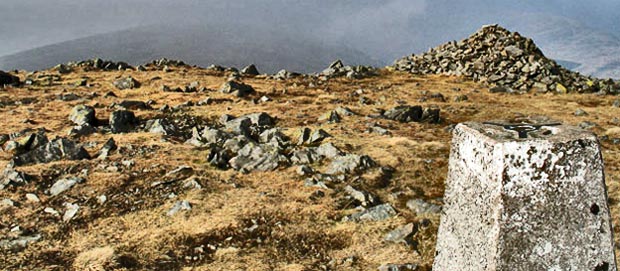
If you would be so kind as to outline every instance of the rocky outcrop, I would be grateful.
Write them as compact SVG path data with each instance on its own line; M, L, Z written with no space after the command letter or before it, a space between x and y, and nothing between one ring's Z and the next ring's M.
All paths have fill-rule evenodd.
M584 76L578 73L570 71L562 67L553 60L547 58L535 44L532 39L526 38L515 32L511 32L497 25L487 25L468 38L460 41L453 41L431 49L427 52L419 55L412 55L396 61L393 67L397 70L410 72L416 74L443 74L463 76L486 83L490 86L497 86L505 92L525 92L530 91L566 93L571 92L589 92L620 93L620 83L609 80L603 80Z

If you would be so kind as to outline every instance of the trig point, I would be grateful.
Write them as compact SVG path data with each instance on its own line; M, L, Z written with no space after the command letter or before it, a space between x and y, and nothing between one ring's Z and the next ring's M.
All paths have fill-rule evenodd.
M454 130L445 195L445 204L439 229L434 270L441 271L540 271L617 271L613 247L613 238L604 177L603 163L599 144L595 135L574 127L551 122L542 123L531 120L527 123L498 121L479 123L472 122L459 124Z

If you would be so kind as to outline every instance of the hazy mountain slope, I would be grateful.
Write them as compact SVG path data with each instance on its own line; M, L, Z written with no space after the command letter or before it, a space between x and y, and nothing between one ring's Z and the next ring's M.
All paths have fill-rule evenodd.
M342 59L349 64L378 65L377 61L360 52L341 45L323 43L288 31L284 34L276 29L267 29L248 26L239 26L231 27L223 26L211 27L194 25L185 27L154 26L135 28L49 45L0 58L0 69L20 69L35 70L47 68L60 63L97 57L107 59L127 61L132 64L144 63L162 57L180 59L192 64L203 66L214 64L239 67L252 63L256 63L262 72L273 72L284 68L295 71L306 72L320 71L336 58Z
M599 32L584 25L580 22L563 17L539 13L531 13L512 17L506 23L507 27L533 39L548 57L559 60L561 64L571 63L566 67L585 74L601 77L620 78L620 39L610 34Z

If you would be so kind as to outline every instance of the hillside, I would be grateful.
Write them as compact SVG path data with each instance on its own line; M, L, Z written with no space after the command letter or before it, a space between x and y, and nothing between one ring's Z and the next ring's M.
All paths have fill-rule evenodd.
M447 169L452 127L460 122L538 118L551 119L584 128L598 135L602 145L610 207L616 244L620 244L620 100L614 95L573 91L496 91L497 86L464 73L404 71L344 66L342 62L334 62L318 75L255 75L225 68L199 68L164 59L139 68L101 70L102 60L35 72L1 73L0 107L0 207L0 270L294 270L431 270ZM526 37L509 36L529 46L520 56L542 62L541 73L554 65ZM495 47L486 46L490 64L505 61L504 42ZM419 56L412 56L400 61L412 66ZM464 51L449 57L469 60ZM457 41L438 48L456 48ZM582 79L572 76L566 86Z
M281 31L277 28L269 29L250 26L242 27L236 24L233 32L229 26L213 24L208 27L199 25L187 26L171 26L157 25L146 27L141 27L64 42L30 50L12 55L0 57L0 69L15 69L38 70L52 67L57 64L97 57L105 59L122 60L134 65L142 64L162 57L182 59L191 64L206 67L212 64L234 67L241 67L254 63L264 72L277 72L280 68L300 72L318 72L336 58L342 59L348 63L370 65L378 65L377 61L360 52L342 45L329 44L303 37L299 33L293 34L289 31Z

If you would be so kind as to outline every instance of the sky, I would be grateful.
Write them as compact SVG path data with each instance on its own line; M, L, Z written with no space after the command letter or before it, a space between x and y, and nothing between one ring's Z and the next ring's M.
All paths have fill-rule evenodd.
M288 35L308 37L328 43L347 44L379 59L387 59L421 51L449 40L461 39L476 31L481 25L491 23L507 24L515 28L533 31L537 29L518 19L523 14L538 14L542 16L558 16L612 37L620 37L620 0L577 1L573 0L525 0L521 1L493 0L349 0L332 1L328 0L230 0L224 1L202 0L105 0L3 0L0 16L2 20L0 27L0 56L59 42L142 26L162 24L187 25L210 25L223 24L241 27L245 25L274 29Z

